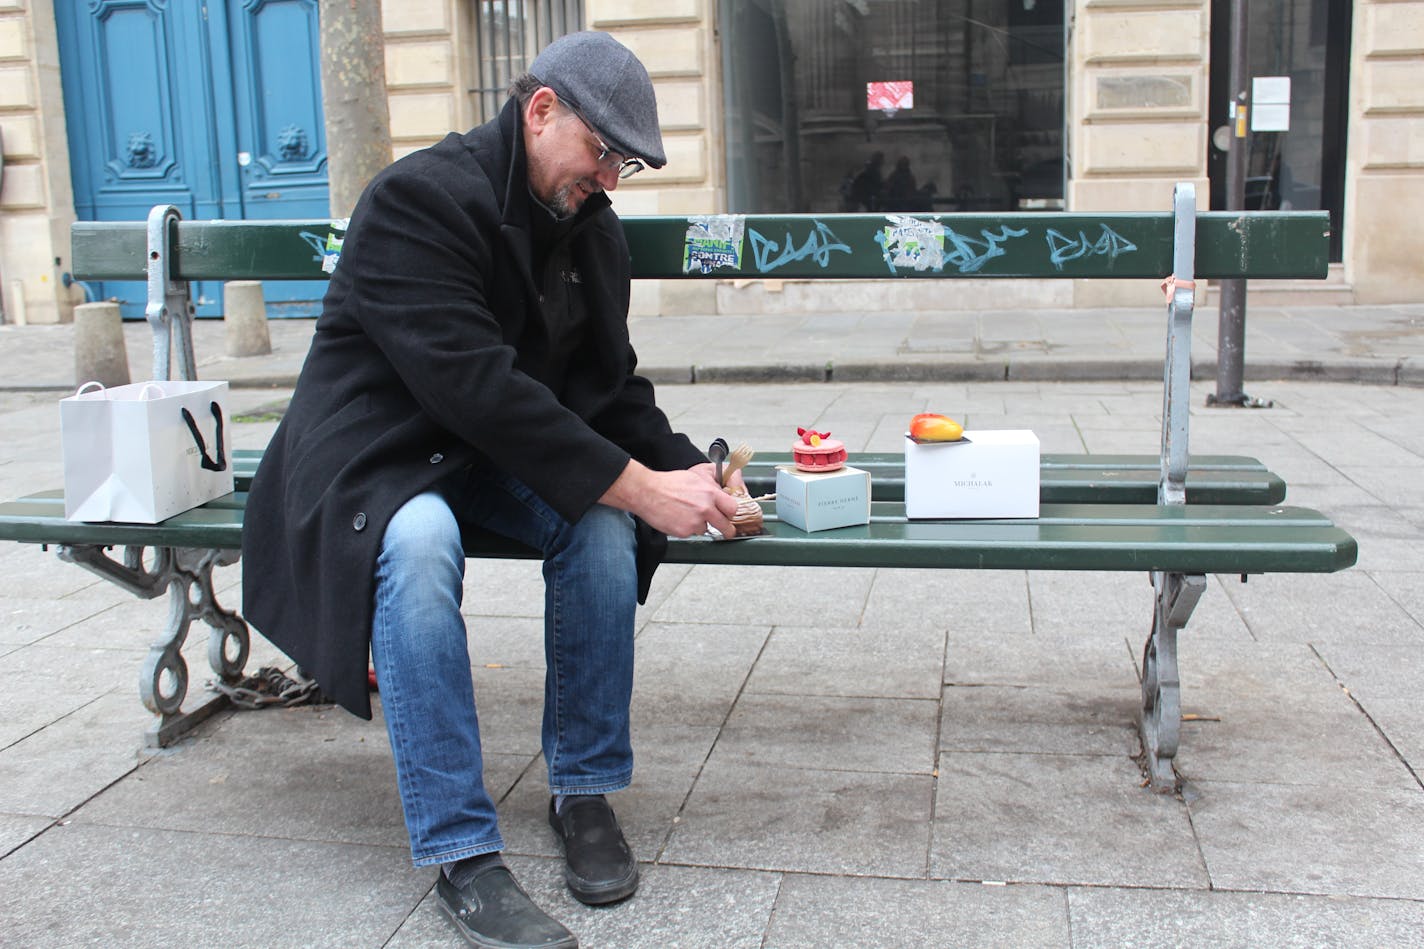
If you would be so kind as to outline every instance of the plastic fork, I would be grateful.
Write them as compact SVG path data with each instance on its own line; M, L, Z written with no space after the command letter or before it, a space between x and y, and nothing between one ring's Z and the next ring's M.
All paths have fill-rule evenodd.
M731 451L722 478L722 486L726 485L733 473L745 467L750 461L755 453L747 444L743 443Z

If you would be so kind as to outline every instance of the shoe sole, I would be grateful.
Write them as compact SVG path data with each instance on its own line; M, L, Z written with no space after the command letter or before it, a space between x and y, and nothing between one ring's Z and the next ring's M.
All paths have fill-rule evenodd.
M510 949L512 944L501 941L489 941L479 937L463 924L454 912L441 901L440 908L451 921L460 935L471 945L481 949ZM547 944L547 949L578 949L577 937L555 943Z
M624 879L601 885L591 885L570 871L566 864L564 873L566 884L572 895L579 901L587 905L604 905L620 901L632 896L638 886L640 875L635 863L630 875Z
M437 905L452 923L457 931L466 942L478 949L510 949L514 945L501 940L487 940L472 930L458 917L458 912L446 903L444 899L437 898ZM579 944L576 935L570 934L569 938L553 943L547 943L540 949L578 949Z

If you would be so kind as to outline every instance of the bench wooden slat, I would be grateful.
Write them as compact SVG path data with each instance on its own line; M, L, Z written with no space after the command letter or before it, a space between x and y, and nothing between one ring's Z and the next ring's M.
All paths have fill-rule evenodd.
M1039 456L1042 469L1086 468L1091 469L1154 468L1160 463L1158 455L1132 454L1044 453ZM1266 464L1253 457L1240 455L1194 454L1189 455L1189 463L1192 468L1205 469L1267 471ZM902 457L897 454L892 457Z
M1173 216L1168 213L1009 212L992 214L888 215L881 214L743 215L745 237L740 270L716 269L709 274L683 272L687 217L648 217L624 219L636 277L677 278L685 277L872 278L899 277L1159 278L1173 270ZM1284 212L1266 213L1198 212L1196 220L1196 277L1326 277L1328 270L1328 215L1324 212ZM880 251L892 218L939 224L943 229L943 269L892 271Z
M888 221L885 215L742 215L744 237L740 268L684 273L684 248L689 225L687 217L627 217L622 220L630 243L634 278L887 278L911 275L916 278L996 277L1157 279L1172 271L1173 216L1169 213L1045 213L902 215L945 227L943 269L896 273L885 262L880 248ZM221 279L300 280L323 279L320 249L332 227L325 219L300 221L180 221L171 258L174 278L184 280ZM1325 278L1328 271L1328 213L1321 211L1284 212L1201 212L1196 218L1196 278ZM143 280L147 261L145 222L76 222L72 227L72 270L82 280Z
M1155 469L1160 462L1156 454L1117 454L1061 453L1045 452L1040 455L1041 470L1082 469ZM1268 470L1264 463L1252 456L1219 454L1193 454L1189 456L1189 465L1195 469L1238 470L1264 472ZM856 454L850 463L856 467L873 471L879 468L903 469L903 454L899 452L862 452ZM240 477L243 472L250 477L264 453L263 449L239 449L231 451L235 471ZM758 451L752 464L777 465L791 463L790 452Z
M1044 454L1041 459L1040 498L1043 503L1156 503L1160 468L1157 456ZM1245 456L1193 455L1187 479L1187 502L1193 504L1280 504L1286 497L1286 483L1255 459ZM896 453L858 453L851 463L871 473L872 495L877 500L904 501L903 455ZM749 489L755 496L775 491L775 465L791 463L790 453L759 453L744 474ZM263 452L249 449L232 452L236 487L247 490Z
M1316 512L1297 508L1275 508L1276 519L1245 524L1230 521L1244 509L1234 507L1222 509L1229 517L1205 521L1147 518L1103 521L1073 516L1057 518L1050 508L1045 519L1018 521L906 521L898 516L832 532L807 534L776 521L767 524L771 536L723 543L697 539L673 542L669 549L669 562L810 566L1129 571L1165 570L1184 573L1331 572L1353 565L1357 555L1355 540Z
M123 546L164 546L227 549L240 549L242 516L246 498L245 493L225 496L156 525L137 524L72 522L65 519L62 489L39 493L0 504L0 539L34 543L79 545L88 544Z
M1121 503L1156 504L1161 465L1156 456L1114 456L1103 464L1094 464L1092 455L1044 455L1040 462L1040 502L1045 503ZM1210 455L1192 459L1186 482L1188 504L1278 504L1286 498L1286 482L1253 459L1237 456L1223 468L1209 464ZM871 473L872 497L877 500L904 501L904 466L902 453L857 454L850 463ZM757 455L744 474L749 489L755 496L775 491L775 466L792 462L789 454L767 453ZM1248 467L1245 462L1254 462L1256 467Z
M897 502L874 502L870 525L808 534L768 516L766 537L719 543L699 538L670 542L669 562L805 566L1105 570L1164 570L1188 573L1334 572L1355 563L1356 541L1318 512L1294 507L1111 505L1045 505L1037 520L906 521ZM154 525L93 524L63 520L63 500L57 491L0 504L0 539L47 543L239 548L245 495L238 493ZM528 558L533 552L501 539L480 535L467 545L470 556Z
M1077 470L1155 470L1160 463L1157 455L1131 454L1042 453L1040 459L1041 471ZM1240 455L1192 454L1189 458L1190 468L1201 470L1268 472L1266 465L1254 457ZM903 471L903 454L899 452L863 452L853 455L850 465L874 472L881 470ZM231 456L237 476L251 477L264 452L260 449L234 449ZM751 464L771 466L792 463L790 452L759 452Z

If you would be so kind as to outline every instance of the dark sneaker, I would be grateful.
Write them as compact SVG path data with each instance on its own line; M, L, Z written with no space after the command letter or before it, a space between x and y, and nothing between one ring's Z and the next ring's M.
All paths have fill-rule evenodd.
M576 949L578 941L570 931L536 906L514 879L507 866L495 865L478 872L464 887L456 888L442 871L437 884L437 893L440 905L467 941L482 949Z
M561 812L555 812L554 800L550 801L549 822L565 848L565 879L572 894L583 903L594 905L616 902L633 894L638 885L639 875L637 864L611 808L602 795L589 796L573 796L566 798Z

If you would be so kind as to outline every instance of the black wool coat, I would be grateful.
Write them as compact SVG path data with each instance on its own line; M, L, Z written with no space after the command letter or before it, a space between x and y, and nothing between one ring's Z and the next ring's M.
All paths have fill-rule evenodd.
M243 538L243 607L246 618L347 710L370 718L367 675L376 558L386 525L400 505L458 468L474 462L493 464L524 482L565 518L574 522L605 493L632 457L660 471L689 467L706 459L656 408L651 384L638 375L626 325L630 282L629 253L622 226L602 193L589 197L568 240L586 317L583 340L556 391L542 382L551 346L531 257L529 202L518 105L511 100L497 119L397 161L372 180L356 207L291 404L263 456L246 505ZM640 599L667 540L639 523Z

